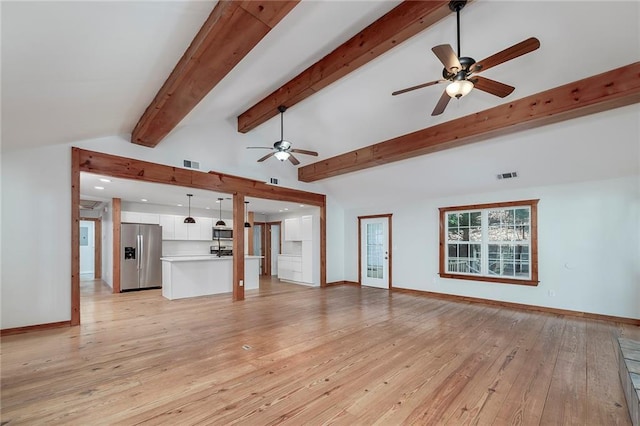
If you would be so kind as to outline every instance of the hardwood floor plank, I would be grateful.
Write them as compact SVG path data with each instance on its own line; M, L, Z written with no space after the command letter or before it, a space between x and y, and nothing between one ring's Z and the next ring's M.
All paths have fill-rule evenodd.
M529 351L527 361L520 367L517 377L513 379L512 384L499 410L495 420L497 424L539 424L556 361L557 354L560 348L565 322L554 315L549 315L533 346Z
M599 321L587 321L587 328L587 410L587 419L595 424L611 425L626 424L632 420L630 419L623 421L625 415L628 411L624 405L625 398L622 387L608 379L611 375L618 374L618 360L615 354L616 337L614 327Z
M583 425L588 424L586 405L586 378L587 374L586 353L586 320L579 320L567 319L560 348L556 360L553 375L548 392L541 419L541 424Z
M253 425L276 424L382 424L565 424L590 422L626 425L630 423L617 372L613 342L616 337L640 338L640 327L436 299L357 286L338 286L318 289L266 280L242 302L230 302L229 294L171 301L162 298L159 290L114 294L101 281L81 283L81 326L2 336L1 400L0 419L11 424L232 424Z

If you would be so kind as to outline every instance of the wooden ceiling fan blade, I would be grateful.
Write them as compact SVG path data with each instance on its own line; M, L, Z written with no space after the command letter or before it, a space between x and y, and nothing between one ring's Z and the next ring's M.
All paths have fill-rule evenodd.
M257 160L257 162L262 162L271 157L275 155L275 151L274 151Z
M246 149L267 149L271 150L274 148L270 147L246 147Z
M445 44L443 45L439 45L432 48L433 52L443 64L446 69L450 72L454 74L462 69L459 59L450 44Z
M291 152L308 155L316 156L320 155L317 152L313 151L306 150L300 149L291 149L290 152Z
M477 76L470 80L473 82L476 89L481 90L496 96L503 98L507 96L512 93L515 89L514 87L494 80L483 77Z
M431 115L434 116L439 115L443 113L451 97L447 94L446 89L441 96L433 111Z
M426 87L440 83L441 82L445 80L436 80L438 81L433 81L414 86L400 90L396 91L392 93L393 96L405 93L411 91Z
M297 165L300 164L299 160L296 158L291 154L290 154L288 158L288 159L293 165Z
M534 37L532 37L525 40L499 52L483 60L477 62L472 68L472 72L477 72L484 71L490 68L528 53L532 52L540 47L540 43L538 39Z

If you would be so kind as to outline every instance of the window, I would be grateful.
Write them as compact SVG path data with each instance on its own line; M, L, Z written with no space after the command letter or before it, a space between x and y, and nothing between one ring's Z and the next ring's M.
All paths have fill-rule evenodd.
M440 277L526 285L538 285L537 252L537 199L511 202L440 208Z

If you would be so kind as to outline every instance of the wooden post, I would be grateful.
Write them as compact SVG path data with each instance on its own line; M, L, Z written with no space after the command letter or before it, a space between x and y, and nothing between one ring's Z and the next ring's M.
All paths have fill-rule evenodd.
M235 193L233 196L233 232L234 236L233 243L233 301L239 301L244 300L244 266L245 262L244 237L244 194Z

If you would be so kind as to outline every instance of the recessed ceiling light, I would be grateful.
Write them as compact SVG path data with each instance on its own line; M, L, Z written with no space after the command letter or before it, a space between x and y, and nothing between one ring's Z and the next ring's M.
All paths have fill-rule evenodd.
M105 188L101 186L94 186L95 189L102 190Z
M216 200L216 203L220 203L220 200Z
M102 182L111 182L111 180L109 179L103 178L98 179Z
M279 212L283 212L282 208L281 210L280 208Z
M180 204L177 204L177 206L181 207L184 205Z
M305 205L304 204L300 204L299 207L305 207Z
M141 201L143 202L147 202L148 200L144 198L142 198Z
M210 209L210 207L208 206L206 207L204 208L206 209Z
M288 208L284 208L284 211L288 211L289 209Z

